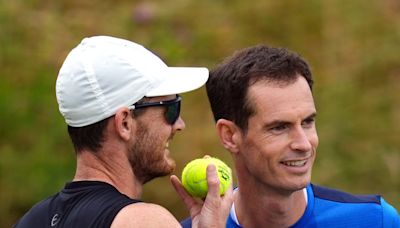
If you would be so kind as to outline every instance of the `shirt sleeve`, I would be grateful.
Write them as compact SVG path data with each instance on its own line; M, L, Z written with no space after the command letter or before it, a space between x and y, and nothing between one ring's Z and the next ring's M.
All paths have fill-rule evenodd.
M400 226L400 217L397 211L393 206L389 204L382 198L381 199L381 203L383 211L383 227L388 228L399 228Z

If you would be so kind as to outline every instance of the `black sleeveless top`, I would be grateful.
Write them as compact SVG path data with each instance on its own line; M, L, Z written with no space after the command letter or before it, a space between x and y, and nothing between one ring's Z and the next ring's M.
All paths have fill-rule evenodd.
M56 194L40 202L31 208L18 222L15 226L16 228L35 227L47 227L51 228L58 227L74 227L78 228L83 227L87 228L92 227L110 227L115 217L121 209L130 204L142 202L139 200L132 199L125 195L120 193L117 189L108 183L97 181L78 181L76 182L70 182L66 184L63 190Z

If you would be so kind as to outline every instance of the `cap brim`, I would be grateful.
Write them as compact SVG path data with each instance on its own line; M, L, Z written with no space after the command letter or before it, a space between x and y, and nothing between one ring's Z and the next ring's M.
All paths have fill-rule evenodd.
M165 74L166 74L163 82L158 86L149 91L146 95L147 97L164 96L183 93L191 91L196 89L204 85L208 79L209 73L208 68L196 67L167 67Z

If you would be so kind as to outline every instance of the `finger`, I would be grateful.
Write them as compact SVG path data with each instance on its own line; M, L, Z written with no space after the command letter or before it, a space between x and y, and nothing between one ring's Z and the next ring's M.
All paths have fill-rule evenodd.
M217 174L216 168L214 164L209 164L207 167L206 171L208 190L207 197L219 197L219 188L220 182L218 177Z
M173 175L171 175L170 180L174 188L178 194L183 200L189 196L189 195L184 188L181 182L177 176Z
M177 176L173 175L171 175L170 180L175 190L183 201L189 210L190 212L191 210L191 209L196 203L196 202L187 192L184 188L181 182Z
M228 187L224 194L224 198L226 196L227 197L231 197L233 194L233 183L231 182Z
M233 202L234 197L233 196L233 185L231 182L223 197L223 204L226 204L224 205L230 208Z

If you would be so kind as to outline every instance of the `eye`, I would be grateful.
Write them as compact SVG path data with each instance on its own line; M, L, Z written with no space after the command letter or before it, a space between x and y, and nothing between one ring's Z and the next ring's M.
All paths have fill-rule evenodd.
M282 132L288 129L289 127L290 126L286 123L280 123L276 125L271 127L270 129L269 127L269 131L275 134L281 133Z
M308 117L310 118L306 118L302 123L302 126L306 127L310 127L314 126L315 121L315 117Z

